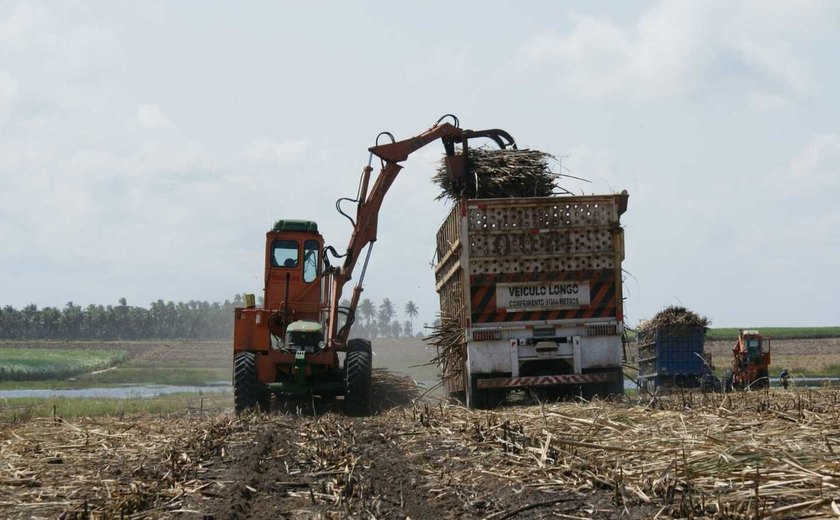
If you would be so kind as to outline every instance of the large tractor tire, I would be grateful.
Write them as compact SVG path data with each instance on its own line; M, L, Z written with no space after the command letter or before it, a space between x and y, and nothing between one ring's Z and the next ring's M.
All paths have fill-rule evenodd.
M360 349L348 351L345 360L345 382L346 386L345 401L345 407L347 415L354 416L364 416L370 414L371 388L371 375L372 355L369 350Z
M256 355L252 352L240 352L234 355L234 398L235 412L239 414L249 409L256 407L263 400L261 385L258 379L256 364Z

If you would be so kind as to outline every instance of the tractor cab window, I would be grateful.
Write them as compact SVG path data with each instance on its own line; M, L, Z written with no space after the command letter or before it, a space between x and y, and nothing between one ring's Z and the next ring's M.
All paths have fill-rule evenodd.
M313 240L308 240L304 242L303 271L303 281L307 283L314 281L317 277L318 273L319 249L319 245L317 241Z
M275 240L272 244L271 262L273 267L280 267L293 268L298 266L299 248L298 242L293 240Z
M760 340L758 339L748 339L747 342L747 347L750 349L755 349L759 347L759 344Z
M770 352L770 339L766 338L765 337L761 343L761 347L762 353L767 354Z

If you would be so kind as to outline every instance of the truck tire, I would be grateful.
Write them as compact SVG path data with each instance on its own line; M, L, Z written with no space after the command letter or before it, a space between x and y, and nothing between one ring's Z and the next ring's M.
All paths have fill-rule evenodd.
M483 410L494 409L503 403L507 396L507 389L503 388L497 388L479 389L477 386L477 377L473 376L466 394L466 404L468 408Z
M476 378L473 377L468 383L465 392L465 403L467 408L472 409L486 409L488 408L486 396L486 392L477 388Z
M257 376L256 361L256 355L252 352L240 352L235 354L234 359L234 402L236 415L246 410L256 407L260 402L262 397L261 386Z
M371 352L363 350L348 351L345 360L345 382L346 386L345 405L347 415L354 416L364 416L370 414L371 374Z
M624 378L623 368L617 368L614 372L614 379L608 382L604 383L604 392L605 396L621 396L625 395Z

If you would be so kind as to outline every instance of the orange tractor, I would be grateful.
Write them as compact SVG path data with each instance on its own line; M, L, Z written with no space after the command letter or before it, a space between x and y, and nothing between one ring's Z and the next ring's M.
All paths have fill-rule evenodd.
M444 160L449 178L469 196L474 186L468 167L469 141L476 138L489 138L501 148L517 147L509 133L496 129L477 131L461 129L456 117L447 114L423 134L397 142L389 132L380 133L375 146L369 148L370 158L361 175L357 196L353 199L343 198L336 202L336 209L351 222L353 227L351 238L344 254L340 254L332 247L326 246L315 222L300 220L279 220L265 235L264 296L262 306L256 307L254 295L246 295L245 307L235 308L233 372L235 410L239 412L254 407L268 408L272 395L280 397L297 395L344 396L346 412L351 415L364 415L369 412L372 356L371 343L366 339L349 339L373 243L377 237L378 214L385 195L402 168L399 164L415 151L438 139L442 140L446 156ZM351 279L356 263L367 246L363 267L348 306L340 306L343 287ZM381 168L371 187L373 156L380 158ZM341 202L355 203L355 218L342 211ZM378 142L383 135L391 140L383 145ZM341 259L341 265L332 265L330 259ZM441 121L450 116L454 123ZM339 352L344 354L342 367Z
M733 357L732 370L726 374L724 382L726 390L737 389L754 389L765 388L769 387L770 343L770 338L763 336L756 330L740 330L736 343L733 349Z

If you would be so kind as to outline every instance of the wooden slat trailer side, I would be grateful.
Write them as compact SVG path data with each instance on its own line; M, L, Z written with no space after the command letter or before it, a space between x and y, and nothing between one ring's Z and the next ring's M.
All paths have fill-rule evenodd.
M605 195L463 200L456 204L437 234L436 288L440 297L442 315L456 318L464 333L460 362L443 375L450 393L463 392L469 407L491 407L503 399L509 389L532 387L548 399L571 393L589 396L623 393L622 363L623 350L622 262L624 258L624 243L620 217L627 209L628 193Z

